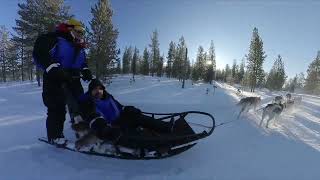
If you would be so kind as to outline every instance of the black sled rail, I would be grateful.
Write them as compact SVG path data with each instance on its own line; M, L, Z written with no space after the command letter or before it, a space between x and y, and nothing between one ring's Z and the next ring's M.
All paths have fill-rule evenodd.
M173 133L175 134L163 134L159 137L158 138L154 137L134 136L129 136L127 137L127 141L132 142L144 142L145 146L139 147L140 148L157 149L157 147L165 146L169 146L170 148L178 146L182 146L186 144L195 143L195 145L197 140L203 139L211 135L213 132L215 128L215 122L214 118L211 114L203 112L197 111L186 111L188 112L174 113L154 113L142 112L143 114L150 115L154 117L158 115L160 116L164 116L165 117L155 118L158 120L169 120L176 117L179 117L179 119L175 121L178 127L181 126L181 122L183 127L186 127L186 131L182 133L181 132L180 130L174 130ZM190 114L199 114L208 116L212 122L212 126L206 131L204 130L200 132L195 133L188 123L185 119L185 117ZM187 125L183 125L184 122ZM178 132L177 134L174 132Z
M181 153L189 149L195 145L197 143L191 143L193 144L189 144L182 147L176 148L172 150L171 149L169 154L158 156L136 156L129 153L125 153L123 152L116 154L110 154L102 153L91 151L79 151L73 148L67 147L57 147L66 150L84 154L93 156L97 156L104 157L120 159L131 160L143 160L162 159L167 158ZM38 138L39 141L46 143L50 145L55 146L55 145L49 142L48 141L46 138Z
M174 118L178 116L183 119L189 114L199 114L209 116L212 122L212 126L209 131L203 131L202 133L198 133L198 135L202 134L203 138L211 135L213 132L216 126L214 117L210 114L205 112L199 111L185 111L187 112L173 113L156 113L146 112L142 112L143 114L150 115L154 118L159 115L159 116L163 116L165 117L157 118L155 119L160 120L164 120Z

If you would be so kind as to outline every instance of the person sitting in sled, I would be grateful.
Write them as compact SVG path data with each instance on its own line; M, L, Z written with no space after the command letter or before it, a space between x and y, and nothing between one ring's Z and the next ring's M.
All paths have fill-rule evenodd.
M90 83L87 92L80 97L79 102L79 106L80 112L83 122L76 124L73 128L75 131L77 125L80 125L84 122L89 125L91 132L93 132L96 137L103 140L107 140L115 142L119 139L122 134L131 130L137 129L139 127L146 128L155 131L159 133L171 133L173 125L173 121L168 122L157 120L149 116L144 115L139 109L132 106L125 106L120 103L110 94L106 90L105 86L97 79L93 79ZM78 147L82 145L85 145L86 143L80 143ZM87 140L82 140L84 142Z

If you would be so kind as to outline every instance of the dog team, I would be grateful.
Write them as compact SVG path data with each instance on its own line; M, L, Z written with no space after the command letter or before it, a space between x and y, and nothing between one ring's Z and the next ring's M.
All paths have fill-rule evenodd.
M299 96L293 98L291 94L287 93L285 97L281 96L275 96L271 103L267 104L266 106L262 108L262 118L259 125L261 126L265 118L267 117L267 121L266 126L268 128L270 121L274 119L275 120L278 118L285 108L289 108L293 106L294 104L298 104L302 102L302 98L303 97ZM247 112L251 109L254 109L255 112L257 107L261 102L261 97L246 97L241 99L237 106L240 106L240 111L238 115L238 119L243 112Z

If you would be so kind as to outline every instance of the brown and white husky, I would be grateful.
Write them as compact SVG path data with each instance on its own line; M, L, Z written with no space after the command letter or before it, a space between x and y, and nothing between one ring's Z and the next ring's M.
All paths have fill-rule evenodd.
M238 119L240 117L241 113L245 111L246 112L247 112L252 108L254 108L255 111L257 106L261 101L261 97L244 97L246 98L242 98L238 104L236 105L241 107L241 109L238 115Z

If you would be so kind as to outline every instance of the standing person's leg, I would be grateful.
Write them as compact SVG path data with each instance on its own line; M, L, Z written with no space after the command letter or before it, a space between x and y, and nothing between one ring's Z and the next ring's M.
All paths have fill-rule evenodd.
M83 94L84 92L80 79L76 79L73 81L73 85L74 89L73 92L74 94L77 98Z
M66 112L65 107L65 96L62 88L61 83L53 81L48 78L46 74L44 74L43 77L43 91L42 95L44 104L47 108L47 121L46 119L47 134L48 140L51 141L58 138L63 138L63 132L65 117Z
M79 97L84 93L84 91L79 78L75 79L73 79L73 80L70 84L66 84L65 87L67 89L65 89L67 96L67 101L68 109L71 117L72 119L75 115L79 115L80 111L79 113L78 103L77 105Z

